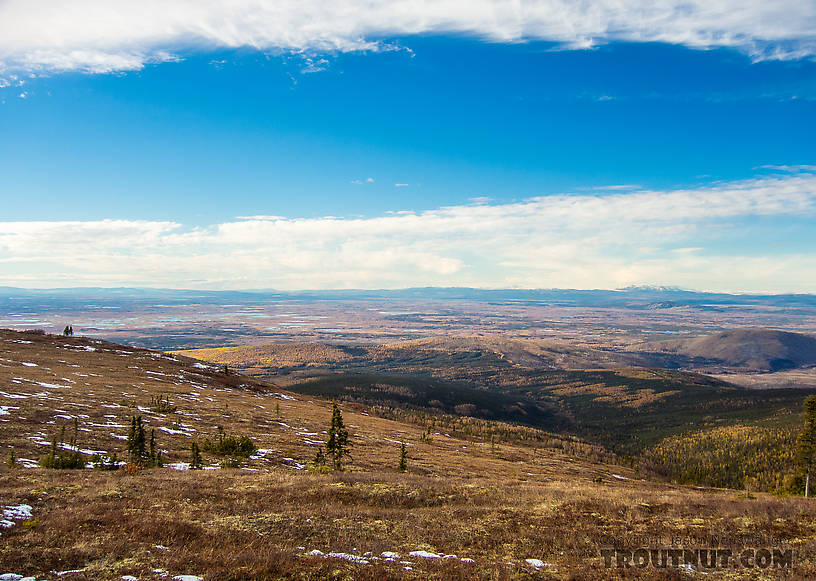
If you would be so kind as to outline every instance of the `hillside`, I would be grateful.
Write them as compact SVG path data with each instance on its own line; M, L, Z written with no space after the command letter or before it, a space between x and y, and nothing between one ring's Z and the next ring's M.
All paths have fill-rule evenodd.
M450 338L444 337L387 345L364 345L352 346L299 343L205 349L179 352L217 364L227 364L257 378L273 381L297 391L316 389L337 381L354 383L347 376L385 376L409 392L419 380L536 402L553 411L562 421L546 423L537 427L566 430L621 453L636 454L663 438L706 427L746 422L769 421L790 425L798 413L805 393L792 389L776 389L759 392L738 387L725 377L717 378L686 371L649 367L608 367L616 360L610 353L589 349L572 349L551 343L489 338ZM364 389L364 385L354 385L355 394L334 390L335 395L372 403L383 399L382 390ZM586 363L595 351L604 358L600 365L561 369L563 363ZM474 402L460 390L460 398L447 407ZM413 398L411 406L424 405L434 397ZM561 349L563 358L557 363L551 355ZM529 424L529 416L510 420ZM310 383L318 377L321 383Z
M485 516L484 527L505 527L492 516L500 485L555 481L567 477L576 482L617 482L634 474L629 469L600 462L608 454L578 440L527 428L523 440L495 436L516 429L501 422L480 421L479 427L492 426L488 440L452 415L396 421L374 416L362 405L342 404L344 417L352 437L352 456L346 473L308 474L316 449L325 439L331 411L329 401L309 398L191 359L89 339L0 330L0 435L4 464L0 471L0 487L6 506L30 505L35 519L1 532L0 568L55 579L54 571L78 570L69 579L117 579L127 573L145 579L162 577L151 570L164 568L177 573L208 573L205 578L256 579L290 570L294 561L307 578L321 579L368 569L377 579L392 575L445 578L451 574L469 576L471 555L485 566L518 571L530 570L524 559L541 556L540 547L527 534L510 553L496 553L503 535L475 547L463 542L471 519L455 516L460 533L450 536L426 527L438 517L468 506ZM89 470L95 456L127 458L125 446L131 418L140 416L162 453L165 467L134 472ZM229 435L250 437L257 449L250 457L232 459L238 470L227 470L226 457L204 449L205 471L189 471L191 442L217 441L220 426ZM78 452L86 470L50 470L40 467L56 438L58 455ZM433 560L408 556L412 550L460 552L469 559L437 565ZM364 560L354 547L400 552L411 566L382 558ZM252 556L239 546L268 533L282 540ZM401 441L408 447L408 474L400 475L396 469ZM421 529L403 528L406 511L427 523ZM189 542L211 549L192 555L184 551ZM371 526L381 527L375 543ZM239 572L226 573L224 566L236 567ZM121 545L122 534L131 540Z
M316 579L616 579L625 576L616 568L606 569L601 552L634 531L665 545L694 531L705 547L713 543L742 550L745 535L773 537L774 546L797 549L791 579L806 579L816 571L816 509L803 499L744 495L728 490L698 489L644 481L633 470L613 464L614 455L579 439L519 425L438 410L430 415L416 409L340 402L351 435L352 453L346 472L309 472L316 448L325 438L331 410L329 401L288 391L196 360L87 339L0 330L0 441L7 454L0 475L5 525L0 552L1 570L51 580L184 579L178 575L192 575L205 580ZM129 422L140 415L165 458L165 467L137 470L45 469L37 466L63 430L86 462L96 453L124 457ZM248 458L228 459L205 449L203 471L188 470L190 442L217 438L219 424L229 435L248 436L259 449ZM676 579L680 570L650 569L643 578ZM446 386L418 381L415 393L425 396ZM408 472L397 471L400 443L407 444ZM752 579L775 578L775 569L750 570ZM352 381L325 384L320 389L361 384L358 377ZM453 389L448 393L456 402L470 392ZM703 567L693 559L685 572Z
M446 373L453 367L467 368L471 372L519 367L541 370L568 369L605 369L654 363L648 354L618 352L573 345L565 342L549 340L528 340L497 337L432 337L397 343L352 345L294 342L196 349L175 352L188 356L230 365L257 376L272 375L283 381L293 381L286 375L305 376L340 370L428 376L438 373Z
M117 451L122 458L131 417L141 416L148 430L153 430L168 464L189 461L190 442L217 438L219 425L229 434L250 435L262 452L242 462L244 468L303 467L312 461L316 447L324 439L331 408L328 400L306 400L299 395L230 371L187 358L90 339L0 330L0 385L6 386L0 393L0 440L6 449L13 448L19 463L32 466L49 451L51 440L63 432L63 444L72 435L76 419L77 446L90 461L94 453L110 455ZM380 468L393 465L397 442L422 434L426 426L389 421L369 415L361 405L349 409L349 421L357 427L355 450L365 468ZM462 468L417 458L413 468L423 473L452 474ZM428 450L446 448L446 436ZM222 459L209 457L214 466ZM592 470L578 463L574 468Z
M697 359L704 365L726 367L758 372L777 371L806 366L816 365L816 338L805 334L763 329L737 329L697 338L658 342L644 345L642 349L653 352L678 354Z

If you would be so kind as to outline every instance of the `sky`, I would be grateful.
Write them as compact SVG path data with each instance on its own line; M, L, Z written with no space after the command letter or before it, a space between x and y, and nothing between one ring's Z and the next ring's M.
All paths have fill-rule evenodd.
M245 289L398 288L422 286L464 286L488 288L616 288L643 284L729 292L816 292L816 2L602 0L342 1L179 0L175 2L0 0L0 285L43 288L80 286Z

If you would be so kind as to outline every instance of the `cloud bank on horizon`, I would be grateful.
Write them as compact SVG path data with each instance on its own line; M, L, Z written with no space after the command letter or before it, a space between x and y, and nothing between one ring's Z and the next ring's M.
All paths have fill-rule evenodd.
M492 205L481 202L421 212L400 212L369 218L331 217L300 219L271 216L244 217L205 227L191 228L176 222L121 220L0 223L0 285L36 287L83 286L138 286L222 289L274 288L284 290L340 288L400 288L412 286L466 286L488 288L616 288L640 284L663 284L703 290L734 292L812 292L816 285L816 255L811 248L774 249L776 231L757 241L755 229L746 234L759 249L739 250L746 237L745 223L769 218L811 221L816 213L816 167L783 168L780 173L686 190L592 193L538 197L515 203Z
M155 0L74 0L67 2L48 0L6 0L0 4L0 69L51 72L78 71L97 73L137 70L149 63L171 61L196 51L242 48L270 51L344 52L366 50L377 51L395 48L385 39L424 34L464 34L491 42L550 41L563 48L586 48L615 41L667 43L702 49L728 47L741 51L755 60L812 58L816 53L816 3L802 0L643 0L574 2L570 0L411 0L326 2L321 0L177 0L170 2Z

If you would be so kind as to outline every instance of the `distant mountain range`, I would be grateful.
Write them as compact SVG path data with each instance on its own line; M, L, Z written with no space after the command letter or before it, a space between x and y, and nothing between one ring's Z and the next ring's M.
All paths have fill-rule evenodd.
M453 300L465 301L542 303L571 306L617 307L641 309L701 308L709 309L718 305L757 305L787 307L816 307L816 294L735 294L692 291L669 287L639 286L613 290L542 289L485 289L462 287L425 287L387 290L318 290L288 291L266 290L227 291L176 289L83 287L52 289L27 289L12 287L0 287L0 306L17 300L73 302L78 300L113 301L117 303L138 303L160 299L170 303L194 300L203 303L230 301L305 300L372 300L376 299Z

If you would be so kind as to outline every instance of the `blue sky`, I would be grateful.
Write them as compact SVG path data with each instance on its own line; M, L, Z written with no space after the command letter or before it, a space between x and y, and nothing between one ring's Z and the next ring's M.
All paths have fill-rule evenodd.
M292 29L260 18L223 23L223 29L199 23L209 17L221 24L219 2L152 14L112 37L120 18L87 0L89 14L99 9L99 30L72 12L42 20L44 2L11 2L0 11L0 95L0 226L0 284L27 286L163 286L221 288L315 288L443 286L612 288L634 284L670 284L703 290L812 292L815 288L816 209L816 70L813 10L781 2L776 12L732 22L724 15L713 24L691 6L685 19L658 14L647 24L597 5L606 27L566 34L549 21L553 2L509 21L497 10L478 18L466 14L469 4L446 3L443 15L383 14L387 27L368 14L338 21L308 2L283 9ZM164 18L169 37L163 39L150 27Z

